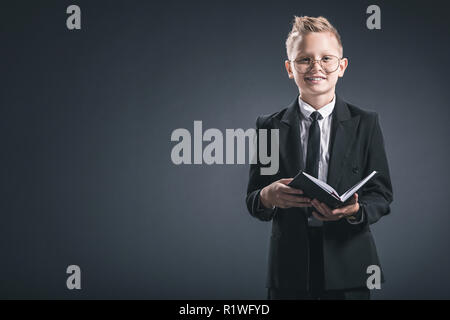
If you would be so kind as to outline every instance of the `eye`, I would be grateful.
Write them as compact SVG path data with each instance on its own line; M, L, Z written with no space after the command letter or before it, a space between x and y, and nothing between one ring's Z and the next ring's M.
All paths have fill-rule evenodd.
M311 59L307 57L303 57L305 58L301 58L297 60L295 60L299 63L309 63Z
M332 60L332 57L330 56L325 56L321 59L324 61L328 61Z

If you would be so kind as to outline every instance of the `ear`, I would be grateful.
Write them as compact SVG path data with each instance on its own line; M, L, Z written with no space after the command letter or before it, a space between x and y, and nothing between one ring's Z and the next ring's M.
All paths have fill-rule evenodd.
M344 59L341 59L339 67L339 71L338 75L339 77L343 77L346 69L348 65L348 59L346 58L342 58Z
M295 78L294 77L291 67L291 64L289 60L285 60L285 67L288 74L288 77L291 79Z

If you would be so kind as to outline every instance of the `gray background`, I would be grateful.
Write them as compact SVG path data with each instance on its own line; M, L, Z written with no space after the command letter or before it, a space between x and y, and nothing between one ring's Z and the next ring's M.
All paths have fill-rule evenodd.
M284 72L285 41L293 15L325 15L341 33L349 67L336 90L347 101L379 113L391 170L395 198L391 214L372 227L387 280L381 290L372 294L376 299L450 298L449 215L447 200L449 195L448 144L449 131L448 86L449 26L443 1L377 1L382 13L382 30L370 31L365 26L367 1L48 1L1 1L1 147L0 298L264 299L270 224L258 221L247 213L244 200L248 175L248 165L174 165L171 161L171 132L178 127L193 130L193 120L203 120L203 128L253 128L257 115L277 111L294 99L297 89ZM82 31L67 31L65 7L73 3L80 5L82 12ZM82 268L82 291L66 290L66 266L76 264Z

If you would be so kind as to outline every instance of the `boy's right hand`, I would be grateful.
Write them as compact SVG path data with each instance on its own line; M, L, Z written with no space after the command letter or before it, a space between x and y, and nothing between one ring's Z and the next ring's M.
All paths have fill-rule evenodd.
M294 207L312 207L311 200L310 198L300 196L298 195L304 194L302 190L297 189L287 186L294 178L285 178L274 182L271 184L263 188L260 193L260 200L263 205L267 208L279 207L284 209Z

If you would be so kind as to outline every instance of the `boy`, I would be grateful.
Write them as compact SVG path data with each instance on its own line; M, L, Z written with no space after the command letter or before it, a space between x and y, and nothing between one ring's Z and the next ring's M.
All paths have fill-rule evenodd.
M370 299L370 292L366 285L368 277L367 268L372 265L380 266L373 238L369 226L390 212L390 204L393 199L393 194L383 138L377 113L361 109L342 100L334 91L338 78L343 76L349 61L343 57L343 49L339 33L324 17L306 17L296 17L286 42L288 60L285 65L289 78L294 80L300 93L289 106L274 114L257 117L257 129L278 129L280 140L280 168L276 175L260 175L261 163L251 165L246 201L250 215L264 221L272 221L268 274L267 279L268 299ZM303 191L291 188L287 185L299 171L303 170L332 186L341 194L375 170L379 172L353 197L351 204L341 208L333 210L316 200L302 196ZM382 271L379 280L384 281Z

